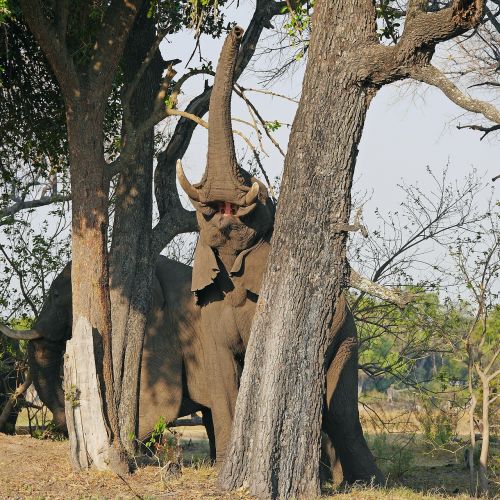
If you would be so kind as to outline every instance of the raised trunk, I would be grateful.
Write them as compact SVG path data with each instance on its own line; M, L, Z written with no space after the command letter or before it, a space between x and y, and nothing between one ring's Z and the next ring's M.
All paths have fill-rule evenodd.
M227 37L222 48L216 72L215 82L210 100L209 115L209 131L207 164L204 177L202 181L202 191L204 198L200 201L227 201L232 203L243 204L240 186L244 181L237 164L231 124L231 100L237 56L243 31L240 27L235 27Z
M152 185L154 150L153 129L146 134L133 161L123 169L118 182L110 259L111 300L113 366L116 404L119 409L118 413L121 440L129 453L133 451L134 441L129 439L131 434L136 435L139 379L139 373L146 322L151 300L152 280L156 257L152 249ZM155 27L153 19L147 18L148 4L139 15L132 30L124 55L123 63L125 86L133 80L155 36ZM139 83L130 103L132 125L137 125L151 114L163 67L163 62L158 51Z
M102 470L108 469L124 471L125 467L122 457L118 437L117 415L114 406L111 349L111 328L107 248L108 206L109 183L106 178L104 169L102 136L103 106L82 94L74 103L66 103L71 172L72 206L72 297L73 319L72 338L66 343L65 368L65 383L66 415L71 448L72 463L76 469L86 468L92 465Z
M251 494L267 498L316 497L319 493L318 467L320 455L320 430L325 389L325 351L330 342L330 331L340 293L347 286L346 234L335 228L336 223L349 221L350 192L359 142L370 98L354 72L359 46L373 40L375 14L372 2L368 0L317 2L313 22L313 30L301 100L291 133L270 255L252 327L236 410L231 449L219 477L222 486L229 489L248 485Z

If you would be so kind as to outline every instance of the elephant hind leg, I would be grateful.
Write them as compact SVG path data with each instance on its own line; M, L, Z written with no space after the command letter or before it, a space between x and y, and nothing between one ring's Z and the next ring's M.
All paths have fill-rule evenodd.
M203 424L205 427L209 442L210 454L210 460L213 465L216 460L216 448L214 427L211 410L205 407L202 411L202 416Z
M377 467L373 456L366 443L359 419L357 389L357 338L351 334L339 340L338 348L327 372L327 405L324 425L324 429L332 440L335 450L341 463L345 483L352 483L359 481L370 483L374 481L378 484L383 484L383 476Z
M321 434L321 447L320 470L320 481L323 482L331 481L336 485L342 484L343 478L343 473L341 464L334 447L332 441L326 432L322 431Z

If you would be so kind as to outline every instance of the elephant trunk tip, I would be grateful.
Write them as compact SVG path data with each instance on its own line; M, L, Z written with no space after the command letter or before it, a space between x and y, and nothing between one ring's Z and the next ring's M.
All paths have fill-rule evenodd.
M241 27L237 25L233 27L233 33L234 33L237 40L241 40L243 36L244 32L244 29Z

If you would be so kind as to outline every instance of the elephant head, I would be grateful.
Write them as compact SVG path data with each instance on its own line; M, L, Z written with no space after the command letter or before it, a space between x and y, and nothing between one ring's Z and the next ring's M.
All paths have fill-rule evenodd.
M0 332L17 340L29 340L28 347L28 359L35 388L41 399L53 413L54 423L59 428L64 429L66 425L64 409L64 394L61 383L54 383L55 380L62 380L61 373L62 358L65 350L65 343L71 336L72 311L71 304L71 263L68 263L52 284L40 313L31 330L18 331L11 329L4 325L0 325Z
M274 220L274 204L270 198L266 187L237 164L231 124L231 99L235 69L239 46L243 35L243 29L235 26L227 37L223 46L218 64L209 107L209 130L207 163L204 175L200 183L192 185L186 178L180 160L177 163L177 174L180 185L189 197L196 210L200 233L200 244L205 245L215 250L220 254L237 254L255 244L263 237L271 232Z

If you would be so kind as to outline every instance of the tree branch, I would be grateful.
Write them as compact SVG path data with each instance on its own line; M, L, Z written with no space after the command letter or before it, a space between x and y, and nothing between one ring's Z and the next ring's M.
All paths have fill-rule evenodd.
M368 86L373 85L377 87L412 76L410 71L416 67L428 66L438 43L451 39L477 26L483 16L484 0L455 0L447 7L435 12L426 12L427 2L423 0L414 0L409 3L404 31L397 44L390 47L378 43L370 43L360 54L357 70L361 80L365 80Z
M450 100L465 110L472 112L481 114L494 123L500 124L500 112L496 107L489 103L472 98L466 95L438 69L430 64L411 67L410 76L414 79L435 87L440 89Z
M361 223L361 219L362 211L360 207L356 212L353 224L350 224L342 222L335 222L332 226L334 230L342 232L361 232L364 238L368 238L368 232L365 226Z
M56 17L55 15L57 31L59 38L61 44L65 45L66 41L67 24L68 20L69 12L69 0L56 0Z
M158 33L153 43L147 53L132 81L126 88L122 98L122 105L124 109L129 107L130 101L144 73L154 57L156 52L159 48L161 42L169 31L170 30L170 26ZM169 62L172 66L181 61L177 59Z
M32 383L32 379L30 371L28 372L23 383L19 386L16 389L10 396L3 409L0 415L0 429L3 429L5 425L8 420L10 414L15 405L18 398L23 395Z
M426 12L428 2L425 0L411 0L408 5L407 14L404 31L399 44L405 45L407 43L415 47L434 46L438 43L448 40L462 34L478 25L483 16L484 10L484 0L453 0L449 6L435 12Z
M243 89L235 85L235 90L239 97L244 100L244 101L252 112L253 112L260 122L263 128L266 135L275 147L276 147L283 157L285 157L285 154L279 144L274 138L268 129L265 121L262 117L257 109L253 104L246 96Z
M463 126L459 125L458 124L457 129L468 129L480 131L484 132L485 133L481 136L480 140L483 140L488 134L497 130L500 130L500 125L496 125L489 127L482 126L478 125L465 125Z
M402 290L398 289L391 289L369 280L369 279L362 276L351 268L350 273L349 285L353 288L392 303L401 308L403 308L414 299L413 295Z
M11 216L20 211L26 209L35 208L48 205L53 203L60 202L71 201L71 195L65 195L55 194L57 195L44 196L39 199L31 200L22 200L15 203L10 206L0 210L0 220L5 217Z
M65 98L70 99L79 92L80 84L75 67L66 47L65 40L60 37L65 24L67 17L62 7L57 16L58 32L55 28L44 14L41 2L38 0L19 0L23 15L31 31L37 40L52 68Z
M5 251L2 245L0 243L0 251L4 256L7 262L11 265L14 272L17 275L22 294L26 302L30 307L33 312L34 316L37 317L39 312L33 301L31 299L25 287L24 280L24 275L21 270L19 270L16 264L9 256Z
M106 10L103 21L94 46L94 50L89 63L88 72L90 76L90 85L102 95L108 95L115 77L116 69L122 56L124 47L134 21L144 1L145 0L112 0L111 4Z

